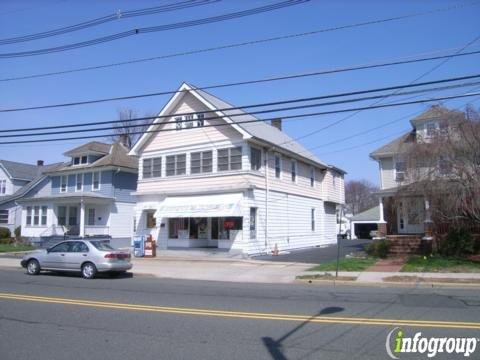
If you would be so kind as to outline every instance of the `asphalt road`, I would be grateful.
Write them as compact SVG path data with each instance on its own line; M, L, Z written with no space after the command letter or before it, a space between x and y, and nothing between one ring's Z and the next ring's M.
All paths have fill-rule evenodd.
M277 255L279 256L266 255L254 257L254 259L271 261L290 262L305 263L316 264L334 261L337 257L337 245L334 245L326 247L317 247L293 251L283 254ZM355 253L363 250L365 245L372 241L371 240L361 239L356 240L340 239L340 257L342 258L349 254Z
M406 336L413 336L416 331L421 331L423 336L480 337L480 301L478 289L436 289L339 286L310 284L276 285L164 280L143 276L128 276L117 279L103 278L92 280L85 280L73 275L63 276L51 275L29 276L18 270L2 270L0 274L0 355L1 360L18 359L219 359L388 359L385 344L387 334L398 325L402 327ZM400 359L427 359L426 355L401 354ZM463 355L435 356L435 358L464 359ZM480 359L480 349L477 349L470 359Z

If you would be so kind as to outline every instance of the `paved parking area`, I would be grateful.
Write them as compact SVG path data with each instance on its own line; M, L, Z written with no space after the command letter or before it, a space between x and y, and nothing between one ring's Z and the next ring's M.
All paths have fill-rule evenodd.
M269 261L290 262L315 264L333 261L337 258L337 245L331 245L333 246L313 248L293 251L286 254L281 254L277 256L264 255L251 258L257 260ZM340 243L340 257L344 257L345 255L361 251L367 243L372 241L363 239L355 240L342 239Z

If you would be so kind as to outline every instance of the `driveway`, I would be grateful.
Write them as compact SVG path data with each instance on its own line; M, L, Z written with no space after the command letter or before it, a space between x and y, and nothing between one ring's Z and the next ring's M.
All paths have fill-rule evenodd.
M336 260L337 254L337 244L326 247L318 247L292 251L288 253L277 255L279 256L264 255L251 258L255 260L286 262L307 263L315 264L328 262ZM362 251L365 245L372 240L365 240L367 239L352 240L342 239L340 243L340 257L344 257L345 255Z

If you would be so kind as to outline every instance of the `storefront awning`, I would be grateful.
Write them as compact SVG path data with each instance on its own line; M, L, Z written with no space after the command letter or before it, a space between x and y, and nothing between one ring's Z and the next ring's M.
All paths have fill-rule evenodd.
M231 194L184 197L167 197L160 206L155 214L155 217L160 218L201 217L221 217L242 216L241 205L243 194L239 193L235 193Z

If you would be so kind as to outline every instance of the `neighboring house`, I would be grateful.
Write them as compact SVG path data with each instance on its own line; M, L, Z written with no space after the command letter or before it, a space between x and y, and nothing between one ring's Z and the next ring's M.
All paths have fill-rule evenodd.
M210 247L235 250L250 254L269 252L276 248L280 250L332 244L336 242L336 207L344 202L344 171L324 163L284 133L281 129L281 120L277 119L270 125L241 110L226 110L233 106L206 92L184 83L166 105L148 130L133 147L129 155L139 156L139 177L137 189L136 235L152 235L160 248Z
M39 160L36 165L22 163L4 160L0 160L0 227L8 228L13 235L16 228L21 225L21 207L15 201L20 199L45 178L44 172L60 164L44 165L43 161Z
M410 175L415 172L408 168L408 162L406 158L407 151L416 143L428 144L438 131L443 131L450 128L454 118L462 113L450 110L442 106L434 105L429 109L411 120L412 130L371 153L370 157L379 163L380 176L379 207L379 231L385 235L422 235L427 233L426 237L430 237L430 228L425 228L431 224L429 204L427 199L413 194L406 196L398 196L403 188L416 180ZM422 171L427 172L427 168ZM441 164L437 165L441 168Z
M93 141L66 152L65 156L71 158L68 163L54 169L43 172L47 177L41 185L37 186L25 196L16 201L22 205L22 235L31 238L36 239L67 235L75 237L91 237L95 236L110 237L115 246L129 245L133 231L133 211L135 204L135 198L130 194L136 189L137 171L137 161L128 155L128 149L119 142L109 144Z

